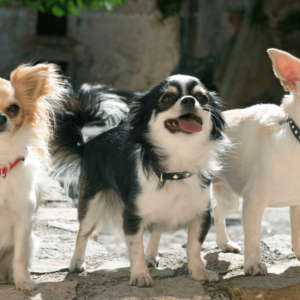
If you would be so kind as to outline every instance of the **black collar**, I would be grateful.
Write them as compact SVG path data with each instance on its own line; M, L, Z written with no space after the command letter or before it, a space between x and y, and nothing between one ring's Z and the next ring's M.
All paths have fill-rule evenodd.
M295 137L299 142L300 140L300 130L299 128L294 121L294 120L287 115L285 117L279 120L279 124L282 125L288 122L290 126L290 128Z
M165 173L161 171L157 170L154 170L157 176L158 176L161 183L165 180L180 180L188 178L194 175L196 174L186 171L181 172Z

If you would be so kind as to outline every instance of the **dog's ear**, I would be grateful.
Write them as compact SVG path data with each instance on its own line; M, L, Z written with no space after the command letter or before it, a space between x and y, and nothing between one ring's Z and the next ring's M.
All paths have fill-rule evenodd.
M275 74L280 80L285 90L291 92L295 92L297 89L297 82L300 81L300 60L286 52L276 49L268 49L267 51L272 61Z
M11 83L15 91L16 96L20 101L29 102L36 102L40 97L47 96L52 96L54 97L61 93L63 88L61 79L58 73L58 67L53 64L43 64L45 63L34 66L28 65L22 65L12 72L10 77Z

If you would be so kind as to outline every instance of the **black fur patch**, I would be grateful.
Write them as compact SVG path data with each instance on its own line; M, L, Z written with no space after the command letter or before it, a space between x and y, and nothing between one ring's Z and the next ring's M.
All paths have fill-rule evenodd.
M202 108L206 111L210 112L213 125L210 137L211 137L211 140L221 140L223 137L222 133L226 125L225 120L223 116L220 108L221 104L220 101L214 92L211 92L207 94L209 98L208 105Z
M207 172L201 171L200 173L200 177L201 187L205 189L206 189L210 186L213 179L213 173L211 171Z
M211 216L209 208L205 213L202 214L202 221L200 234L199 239L200 244L204 244L203 243L208 232L211 226Z

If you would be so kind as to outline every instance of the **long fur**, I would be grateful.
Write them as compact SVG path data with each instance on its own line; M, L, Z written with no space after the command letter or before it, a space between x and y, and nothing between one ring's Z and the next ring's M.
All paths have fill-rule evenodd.
M68 91L64 100L55 110L55 116L54 133L51 144L51 150L53 155L54 173L53 175L57 177L64 177L67 191L71 182L78 180L81 161L86 143L89 140L104 132L117 126L122 120L126 118L130 107L123 100L129 100L133 95L129 93L124 96L119 96L116 90L104 85L97 85L83 84L77 94L75 94L70 84L66 84Z
M128 247L132 270L131 283L141 286L149 286L153 282L147 271L141 244L143 231L148 230L154 234L183 227L189 227L188 255L189 259L189 269L194 279L201 280L216 281L217 277L214 273L205 269L199 257L200 248L209 228L210 222L209 208L211 175L220 169L216 153L218 148L227 141L223 133L225 122L219 108L219 104L213 93L209 93L197 78L178 75L167 78L149 92L137 93L135 98L131 103L131 109L127 118L127 105L109 94L92 86L84 85L76 96L71 90L63 113L58 112L56 138L53 143L54 159L59 170L69 170L80 169L78 213L80 224L75 250L70 267L70 271L81 271L85 269L84 259L87 236L97 227L105 225L111 220L122 228ZM175 172L188 171L196 175L179 181L167 181L162 184L157 174L161 172ZM196 132L187 132L179 126L175 127L170 123L173 119L180 124L180 117L197 126ZM83 138L91 124L95 125L94 132L99 132L98 136L92 136L84 143ZM153 244L149 248L153 252L158 246L157 238L152 238ZM152 258L156 253L147 253ZM115 122L109 123L110 118Z
M35 247L35 240L32 230L34 217L39 201L39 190L46 164L50 165L50 160L48 148L48 142L51 132L50 119L53 114L51 103L59 103L64 96L65 90L63 82L56 66L52 64L40 64L35 66L27 65L21 65L11 73L10 81L0 79L0 142L1 146L0 153L0 169L6 167L19 158L24 158L6 174L6 178L0 177L0 281L14 282L17 289L32 291L35 287L34 282L30 279L28 269L32 253Z

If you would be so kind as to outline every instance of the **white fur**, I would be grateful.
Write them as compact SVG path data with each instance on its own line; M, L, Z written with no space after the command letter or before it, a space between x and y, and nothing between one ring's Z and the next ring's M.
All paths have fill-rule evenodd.
M7 135L0 136L0 168L7 166L17 158L25 157L25 162L21 161L7 173L6 178L0 177L0 275L1 281L8 280L10 283L15 282L17 289L26 290L30 290L34 289L34 282L30 279L28 269L35 239L32 230L34 215L37 205L37 197L38 183L43 166L36 153L29 147L32 144L30 131L23 127L15 134L11 136Z
M223 251L240 251L239 245L231 242L227 235L225 225L225 218L237 210L240 196L244 199L242 216L245 235L245 261L244 270L245 274L258 275L264 275L268 273L266 267L261 261L259 247L262 215L266 207L279 207L290 206L291 218L292 244L296 257L300 260L300 187L299 183L300 177L299 173L300 163L300 142L296 139L291 130L289 124L279 125L278 121L287 114L300 126L300 85L298 81L290 94L284 98L281 106L271 105L256 105L250 108L228 111L224 113L228 128L225 133L236 145L232 152L225 157L226 165L220 175L213 184L214 192L217 202L214 208L215 222L217 234L217 244ZM270 55L274 64L274 71L278 73L276 58ZM278 50L271 50L281 55L287 56ZM283 82L287 85L288 79Z
M88 142L86 141L93 138L117 126L121 121L121 120L125 118L129 110L129 108L124 102L119 100L119 96L112 94L107 94L106 97L110 99L102 102L99 108L99 115L101 115L104 110L107 115L107 118L104 126L93 126L94 124L89 123L84 126L81 131L83 138L84 142Z

